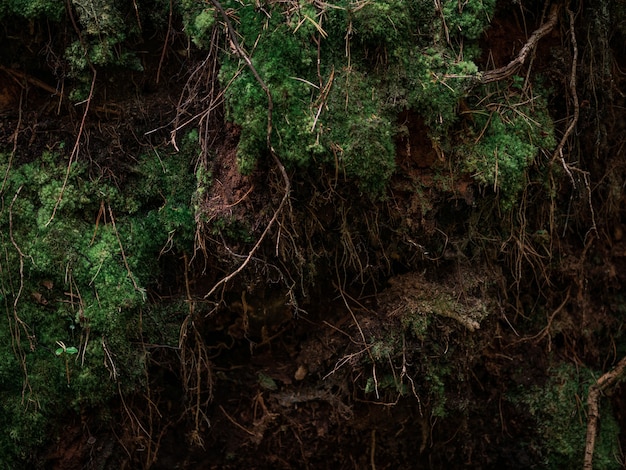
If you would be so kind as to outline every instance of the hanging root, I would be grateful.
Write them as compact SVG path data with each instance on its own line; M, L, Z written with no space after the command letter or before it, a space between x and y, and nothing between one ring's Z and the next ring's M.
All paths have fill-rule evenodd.
M185 392L191 404L191 413L193 417L194 428L189 436L192 444L203 447L203 441L200 435L202 424L210 425L208 418L203 411L211 400L213 393L213 384L212 367L204 341L195 323L195 304L191 296L188 271L189 263L186 253L184 257L185 269L184 275L185 279L186 299L189 308L189 312L180 328L179 346L181 354L181 370L183 377L183 384Z
M515 58L505 66L494 70L487 71L482 75L481 82L484 84L503 80L515 74L522 66L530 54L535 48L540 39L546 36L557 24L560 5L554 4L551 9L547 21L533 33Z
M239 43L236 33L228 16L219 1L213 0L211 2L223 18L228 34L230 40L235 51L246 64L265 93L268 101L267 116L267 126L266 139L267 147L284 181L284 194L278 207L256 243L250 251L241 265L235 270L217 282L209 292L204 296L207 298L214 294L219 288L225 285L242 271L244 270L260 247L269 232L276 222L278 218L289 198L291 186L290 181L283 164L278 157L272 145L272 125L273 101L271 93L267 85L257 71L248 55L243 49Z
M558 158L569 177L574 187L575 187L575 181L569 165L567 164L563 155L563 149L570 136L574 130L577 124L579 116L579 103L576 85L576 75L578 51L574 27L575 14L568 8L567 11L570 21L570 33L573 52L570 79L570 92L574 107L574 113L572 118L554 153L554 159Z

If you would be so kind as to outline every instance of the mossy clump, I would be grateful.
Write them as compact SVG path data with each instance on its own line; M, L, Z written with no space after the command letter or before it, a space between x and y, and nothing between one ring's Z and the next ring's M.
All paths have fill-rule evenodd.
M0 18L5 18L11 16L30 20L39 19L44 19L52 21L57 21L61 19L65 10L65 4L56 0L11 0L0 3Z
M578 468L582 466L585 447L586 425L587 420L583 408L590 385L596 380L588 369L580 369L568 364L561 364L551 369L549 378L543 386L534 386L511 394L510 400L534 420L537 432L531 442L523 443L537 452L543 468L551 469ZM601 406L601 423L598 431L593 459L594 469L617 469L622 467L616 457L620 455L619 446L619 438L620 428L607 402Z
M69 162L62 148L44 153L32 162L20 164L19 155L0 154L0 172L6 176L1 192L4 203L0 209L0 239L3 249L0 261L0 297L6 313L4 322L0 323L0 337L4 346L0 349L0 418L8 431L0 437L2 461L15 468L26 462L32 450L43 445L53 423L60 423L59 417L72 413L83 413L106 404L117 394L138 391L145 385L147 355L140 345L154 334L157 341L163 341L164 332L150 326L154 322L167 323L161 310L149 302L147 291L158 282L160 274L159 257L164 252L189 252L193 249L194 217L190 206L195 180L188 153L143 155L126 177L125 184L120 186L102 178L90 178L86 165ZM168 323L168 327L177 330L177 325ZM175 343L176 333L168 335Z
M458 54L443 38L443 24L432 2L386 0L377 2L337 2L332 5L306 1L272 3L260 8L253 2L222 1L223 7L231 13L241 44L273 98L271 146L289 169L306 169L330 166L358 185L363 192L374 198L383 194L390 177L395 170L395 136L398 131L396 123L398 113L409 108L419 111L434 136L444 136L457 119L456 108L459 101L476 81L479 71L474 63L475 53ZM253 172L260 158L267 158L268 97L255 76L237 54L226 54L221 59L220 82L224 88L227 118L241 126L241 136L237 152L239 170L244 173ZM467 51L478 51L470 45L487 25L494 6L492 1L478 1L466 6L454 16L467 31L448 31L448 37L462 36L467 43ZM210 31L199 35L197 24L210 25L208 10L189 7L184 18L197 45L208 43Z
M548 111L545 98L537 95L530 100L523 100L520 95L507 96L507 102L493 103L488 110L481 110L472 114L471 129L465 138L467 143L458 147L456 151L462 170L469 173L478 182L486 187L491 188L498 194L500 207L504 212L512 209L516 204L520 194L526 186L531 168L542 151L549 152L556 146L552 121Z
M457 33L462 37L472 40L478 40L486 27L490 24L496 4L496 0L472 0L464 2L447 1L441 2L442 6L442 14L445 19L448 30Z

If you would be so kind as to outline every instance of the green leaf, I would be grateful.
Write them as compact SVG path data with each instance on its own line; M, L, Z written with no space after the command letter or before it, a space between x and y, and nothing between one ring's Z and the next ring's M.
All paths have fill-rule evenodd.
M275 381L269 376L261 372L258 373L259 384L262 388L268 390L273 391L277 390L278 387Z

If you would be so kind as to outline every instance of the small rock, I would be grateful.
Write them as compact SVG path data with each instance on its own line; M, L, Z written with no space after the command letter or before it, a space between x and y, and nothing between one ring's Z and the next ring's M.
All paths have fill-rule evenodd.
M306 367L304 365L300 365L296 371L294 375L295 380L299 381L303 380L306 376L308 372Z

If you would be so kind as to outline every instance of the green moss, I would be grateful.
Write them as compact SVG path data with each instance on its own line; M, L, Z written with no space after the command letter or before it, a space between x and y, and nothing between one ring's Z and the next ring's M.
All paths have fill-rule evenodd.
M492 188L499 194L500 208L508 210L515 206L518 197L526 185L529 171L541 149L549 151L555 146L555 142L552 122L548 112L545 100L537 95L530 103L512 95L507 97L507 103L493 104L490 112L478 112L474 114L473 129L468 136L469 141L475 136L475 140L459 147L458 154L464 170L472 174L473 178L482 184Z
M146 357L140 346L143 336L142 326L164 316L148 303L146 289L157 281L159 255L164 251L191 251L195 224L191 206L191 196L195 189L195 177L190 161L191 144L183 153L168 155L146 154L129 173L122 189L103 179L90 179L84 165L72 165L65 185L67 156L50 151L31 163L11 166L1 198L12 203L4 204L0 212L0 240L4 248L0 262L0 294L8 320L0 324L0 337L5 348L0 348L0 379L2 383L0 413L9 432L0 436L0 451L7 462L23 462L32 449L41 445L51 423L70 410L81 412L106 403L117 394L140 390L145 380ZM55 354L60 342L79 353L67 357ZM8 157L0 153L0 169L7 171ZM161 325L173 328L167 321L160 321ZM176 344L176 335L166 336ZM155 335L157 330L151 327L149 335ZM151 321L139 320L143 315Z
M164 0L138 0L131 2L115 0L74 0L70 1L46 0L8 0L0 3L0 18L16 23L17 29L28 31L21 40L29 43L34 40L40 25L49 28L44 35L50 35L50 39L46 45L49 57L57 57L55 65L55 74L70 79L65 81L65 91L72 100L83 101L89 96L94 68L98 70L116 68L122 68L138 71L143 71L141 55L136 52L137 44L143 42L142 34L147 30L167 30L171 2ZM208 28L207 21L200 18L198 28ZM64 31L62 35L53 31Z
M311 126L313 119L311 107L312 87L304 81L316 82L314 64L315 52L306 33L306 27L294 32L291 24L285 23L278 11L270 18L258 13L251 5L240 9L241 32L246 37L252 37L262 30L263 40L259 42L252 59L255 67L271 91L274 104L274 144L284 162L290 165L305 164L309 159L307 147L313 136ZM229 118L241 125L243 129L238 151L238 165L243 174L253 170L259 157L265 151L267 128L267 96L248 68L240 71L241 64L234 58L228 58L224 62L220 75L222 83L230 83L233 77L239 76L225 92L228 103Z
M65 10L65 4L56 0L11 0L0 3L0 18L10 15L27 19L31 19L44 18L52 21L56 21L60 20Z
M542 460L543 468L556 469L581 467L584 455L586 430L586 418L582 405L586 400L589 385L595 381L589 370L580 370L569 365L561 365L551 370L550 377L544 387L534 386L527 390L520 390L518 395L511 397L512 401L524 410L535 422L537 433L532 442L526 444L538 451ZM619 454L619 426L606 402L601 406L601 419L594 454L594 469L616 469L621 467L616 459Z
M429 315L416 311L407 314L402 317L402 324L405 329L409 331L417 338L421 340L425 339L426 333L430 324L430 319Z
M367 45L378 47L393 45L396 41L401 41L409 33L412 26L412 19L410 10L412 2L408 2L400 0L384 0L373 2L364 2L360 4L352 4L348 6L349 19L355 39Z
M201 48L208 47L210 43L209 39L211 35L211 29L214 25L215 21L215 13L213 9L209 7L210 2L202 2L194 0L181 0L176 3L176 7L180 10L186 33L197 47Z
M465 38L475 40L479 38L490 22L494 12L496 0L471 0L463 2L459 2L455 0L446 0L442 2L442 12L446 22L448 29L451 34L457 34Z
M447 367L434 364L429 366L428 371L425 377L429 389L431 400L431 415L434 417L441 418L445 417L448 413L446 406L447 401L446 396L445 378L449 375L449 371Z
M442 27L432 3L389 1L376 2L340 2L336 5L316 7L307 1L294 8L275 3L260 12L253 3L223 2L237 13L236 25L241 43L249 52L254 66L271 92L274 106L272 145L284 163L291 168L306 168L338 165L338 169L370 196L381 196L395 167L394 139L397 113L407 108L417 109L435 135L444 136L456 119L456 105L477 78L477 67L467 58L460 60L457 53L440 40L428 41L429 34ZM267 157L266 139L268 99L260 85L239 57L231 55L223 58L220 80L224 87L228 117L242 128L238 151L238 163L241 173L253 172L259 159ZM472 32L483 25L491 4L475 9L469 6L462 17L468 22L473 12L480 16ZM187 20L191 24L206 13L196 10Z
M239 242L249 243L254 240L251 230L247 223L233 218L219 217L213 221L211 225L213 234L219 234L229 240Z

